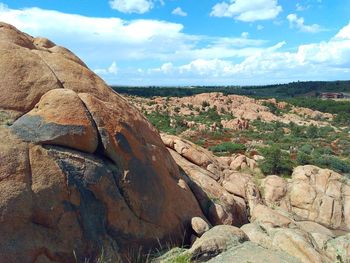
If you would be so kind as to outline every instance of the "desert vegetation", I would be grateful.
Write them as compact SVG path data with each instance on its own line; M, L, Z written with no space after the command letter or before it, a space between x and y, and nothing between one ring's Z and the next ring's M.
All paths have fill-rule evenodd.
M239 153L248 155L257 154L266 158L258 162L264 175L275 174L289 176L296 166L310 164L325 168L329 168L347 175L350 175L350 166L349 155L350 147L348 117L350 110L350 102L343 102L306 98L286 99L286 102L273 99L252 100L257 108L254 112L255 116L248 116L249 127L241 128L236 124L239 120L246 121L230 108L233 98L221 93L216 93L212 102L204 97L195 103L186 103L191 101L191 97L175 98L145 98L131 96L127 97L140 108L151 122L162 132L174 135L178 135L208 149L218 156L227 156ZM221 106L215 102L221 101ZM227 123L234 124L230 126L224 124Z

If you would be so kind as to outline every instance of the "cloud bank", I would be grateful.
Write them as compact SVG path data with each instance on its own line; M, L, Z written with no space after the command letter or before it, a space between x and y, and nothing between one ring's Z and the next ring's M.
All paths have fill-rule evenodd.
M12 9L0 4L0 17L2 21L7 22L32 35L48 37L60 45L66 46L83 59L94 70L110 84L145 85L238 84L259 84L297 80L328 79L348 79L350 71L350 23L337 32L333 37L325 41L298 46L294 49L285 49L285 42L273 43L265 40L252 38L245 32L236 37L218 37L186 34L182 24L158 20L125 20L113 17L109 18L89 17L36 8L18 9Z

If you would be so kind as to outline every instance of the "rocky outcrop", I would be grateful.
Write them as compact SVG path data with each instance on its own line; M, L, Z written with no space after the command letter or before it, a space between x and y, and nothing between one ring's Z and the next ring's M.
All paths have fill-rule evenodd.
M129 252L141 248L149 249L164 241L181 242L185 232L189 233L192 217L204 217L196 199L185 181L181 178L178 167L167 150L155 128L132 106L123 98L114 92L78 58L69 51L44 38L33 38L4 23L0 23L0 115L7 117L0 127L0 232L0 262L93 262L103 249L105 257L114 262L126 257Z
M350 181L345 177L333 171L326 169L322 169L315 166L308 165L296 167L289 182L270 176L265 179L263 184L264 194L264 198L267 204L271 206L278 206L285 210L290 212L302 220L314 221L327 227L327 228L346 231L350 231Z
M262 259L279 261L308 263L319 262L329 263L341 259L344 263L349 256L348 249L347 223L348 179L332 171L312 166L302 166L295 168L292 178L287 180L274 175L268 176L262 180L258 188L256 181L251 174L237 171L238 167L231 164L236 160L250 160L242 154L230 157L216 157L209 152L185 140L174 136L162 135L162 139L180 168L182 177L188 184L201 206L203 212L214 227L203 234L201 238L195 239L191 249L187 251L193 259L198 244L206 237L205 244L210 244L208 250L199 245L198 255L202 255L206 259L211 258L210 262L231 262L244 256L253 258L257 262ZM212 233L218 224L240 226L250 240L236 245L215 251L214 247L221 247L215 243L216 237L210 238ZM253 250L253 254L246 255L249 248ZM325 207L325 201L332 205ZM205 260L199 256L197 260ZM328 221L322 219L328 217Z
M218 225L222 224L240 226L248 222L249 212L248 206L253 206L261 201L259 191L257 187L254 183L251 175L238 172L229 165L230 163L223 159L215 156L210 152L188 141L175 136L163 134L161 136L164 143L168 148L172 156L178 165L180 169L183 180L188 184L198 201L204 214L212 225Z
M299 125L307 126L312 124L318 126L327 126L334 116L331 114L293 106L284 102L278 102L274 99L264 100L258 100L250 97L237 95L226 95L216 92L204 93L186 97L156 97L151 99L131 96L128 97L137 107L149 113L154 112L166 112L172 116L186 116L197 115L201 112L206 112L210 110L215 110L219 115L229 114L235 119L226 120L222 120L221 125L225 128L233 130L240 130L247 129L250 125L249 121L259 120L266 122L282 122L287 124L292 122ZM201 130L204 124L204 129L214 131L211 126L198 122L187 127L192 128L195 126L197 130ZM264 104L273 104L277 108L283 110L281 114L277 114Z

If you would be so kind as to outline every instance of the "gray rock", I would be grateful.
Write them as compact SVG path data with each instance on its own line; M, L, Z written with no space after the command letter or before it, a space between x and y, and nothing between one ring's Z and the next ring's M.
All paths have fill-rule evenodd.
M230 263L234 262L245 263L299 263L301 262L299 260L281 251L269 250L248 241L235 247L231 247L230 249L215 257L208 261L208 263Z
M191 224L192 228L197 235L200 236L202 235L210 229L210 225L203 219L200 217L193 217L191 220Z
M240 229L236 227L232 226L224 225L220 225L214 227L208 231L203 234L192 246L189 252L193 261L199 261L199 262L208 260L214 257L230 248L238 245L248 240L248 238L244 232Z

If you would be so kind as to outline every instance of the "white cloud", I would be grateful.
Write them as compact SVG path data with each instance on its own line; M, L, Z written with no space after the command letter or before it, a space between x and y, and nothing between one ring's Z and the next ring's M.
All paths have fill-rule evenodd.
M165 59L168 53L173 54L174 49L181 50L186 49L196 40L195 36L186 35L182 33L183 25L164 21L154 20L132 20L128 21L117 18L106 18L88 17L80 15L62 13L55 11L36 8L19 9L12 9L2 6L0 10L0 16L2 21L12 24L21 30L35 36L44 36L52 40L58 44L68 47L86 60L88 64L98 64L102 61L120 60L155 59Z
M136 13L141 14L145 13L149 11L153 8L153 4L152 0L110 0L109 3L112 9L114 9L120 12L127 13Z
M298 12L304 11L310 8L311 6L312 5L303 6L302 4L298 3L296 5L296 11L300 11Z
M188 15L188 14L181 9L181 7L179 7L175 8L172 12L173 15L183 16L184 17Z
M264 29L264 26L260 25L257 25L257 30L259 31Z
M276 82L281 81L304 80L328 80L332 78L336 79L343 78L347 79L350 72L350 23L340 30L334 37L327 41L299 46L296 51L292 52L282 51L282 47L287 43L283 41L269 48L256 50L256 52L246 56L242 61L238 63L231 60L221 59L196 59L188 63L171 68L178 79L188 79L199 80L205 78L205 81L218 84L222 81L230 81L235 80L239 83L253 84L266 83L267 79Z
M295 14L289 14L287 17L287 19L291 28L296 28L303 32L313 33L317 33L326 30L317 24L307 25L306 26L305 21L303 17L299 17Z
M249 36L249 32L242 32L241 37L245 39L247 39Z
M350 40L350 21L349 24L341 29L337 34L336 33L335 39L344 40Z
M67 47L81 57L84 61L107 81L112 84L144 85L165 84L177 85L186 84L225 84L229 83L244 84L259 84L274 81L281 81L320 79L337 79L348 78L350 71L350 23L339 31L335 36L327 41L305 45L301 45L293 51L284 51L285 41L275 44L259 39L251 39L247 33L236 37L214 37L183 34L183 25L159 20L125 20L118 18L100 18L69 14L36 8L22 9L10 9L0 4L0 16L2 21L7 22L32 35L48 37L56 43Z
M217 17L231 17L237 20L247 22L251 22L261 20L266 20L273 19L278 16L278 14L282 11L282 7L278 4L277 0L249 0L251 1L243 0L231 0L228 2L224 1L213 6L212 10L210 15Z
M112 74L110 75L117 75L118 73L118 69L117 65L115 61L113 61L111 65L108 68L104 69L96 69L93 71L97 74L104 75Z

